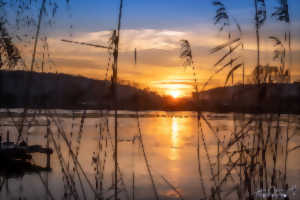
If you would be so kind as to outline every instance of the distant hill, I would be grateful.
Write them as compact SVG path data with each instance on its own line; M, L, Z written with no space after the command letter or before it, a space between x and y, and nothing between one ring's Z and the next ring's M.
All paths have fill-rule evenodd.
M278 83L274 84L261 84L260 86L252 84L242 85L238 85L230 87L221 87L212 89L199 93L200 103L200 109L211 111L220 112L230 112L234 111L239 112L247 112L251 113L256 112L269 112L292 113L300 113L300 83L289 83L281 84ZM196 98L196 92L192 95Z
M27 81L30 79L30 73L25 71L1 71L0 75L1 79L1 93L0 91L1 99L1 105L11 107L24 107L27 103L29 107L58 108L81 108L85 107L108 108L112 107L113 99L111 89L111 85L109 81L91 79L79 76L74 76L65 74L41 73L33 72L31 81ZM156 94L126 85L119 85L118 90L118 103L121 108L125 103L132 102L137 95L138 94L149 100L158 106L161 102L160 96ZM27 86L31 90L26 91ZM29 97L25 93L29 93Z
M31 81L27 81L30 79L30 72L24 71L0 71L0 102L1 108L6 107L15 108L27 106L33 108L48 108L79 109L86 108L109 109L113 109L113 98L111 88L111 83L108 81L91 79L83 77L64 74L42 73L33 72L32 75ZM132 110L140 109L145 110L182 110L191 109L191 103L184 101L174 103L170 97L164 97L150 91L141 89L128 85L120 84L117 89L118 97L118 108ZM26 89L30 87L30 91Z
M221 87L212 89L199 93L200 102L196 102L196 93L192 94L194 98L184 98L174 99L168 96L162 96L150 91L123 84L118 85L118 100L117 104L119 109L128 110L165 110L172 111L195 110L218 112L236 112L259 113L263 112L282 113L300 113L300 83L292 84L263 84L259 86L255 85L240 85L229 87ZM32 81L28 81L30 78L30 72L22 71L0 71L0 107L18 108L26 106L32 108L50 108L73 109L114 109L113 98L111 88L111 83L108 81L91 79L83 77L64 74L44 73L32 72Z

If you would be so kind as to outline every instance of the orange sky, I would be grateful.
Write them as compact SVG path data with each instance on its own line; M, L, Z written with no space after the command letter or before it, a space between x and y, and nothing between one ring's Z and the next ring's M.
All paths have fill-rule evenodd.
M119 64L119 79L129 82L138 84L143 88L147 87L162 94L171 94L177 93L177 96L189 96L194 90L194 79L192 67L183 67L183 62L179 57L180 39L188 39L192 46L194 63L197 68L196 72L199 89L206 82L212 73L219 68L213 67L214 63L225 53L223 52L212 55L209 54L209 50L216 46L226 41L226 37L222 34L212 25L207 25L206 29L196 28L189 31L146 29L126 29L121 31L121 38ZM73 44L61 42L63 38L72 40L106 45L111 32L109 31L101 31L97 32L79 33L72 37L63 36L49 37L48 41L51 59L55 64L51 68L48 66L47 71L65 73L84 76L96 79L104 79L106 73L107 59L107 53L105 50ZM249 81L251 73L256 61L254 30L248 30L242 39L245 45L245 49L238 52L242 59L245 63L246 81ZM273 54L273 48L272 43L268 38L268 33L262 32L262 64L276 65L277 63L272 60ZM293 75L292 80L299 80L300 74L298 69L300 61L299 55L300 46L296 37L293 44L293 64L291 68ZM229 70L225 70L224 72L214 77L208 84L207 89L220 86L224 86L225 78ZM240 69L235 74L235 83L241 83L242 79L242 70ZM134 64L134 49L137 48L137 65ZM41 55L39 52L37 66L40 61ZM40 42L39 48L40 50L42 45Z
M118 76L120 80L138 84L143 88L149 88L162 94L172 94L176 96L190 95L194 88L195 77L200 89L212 74L223 65L214 67L214 63L223 56L224 52L210 55L209 50L227 41L228 35L223 33L229 30L226 30L220 33L218 27L213 23L216 9L209 0L198 3L187 1L175 1L171 3L167 1L129 1L125 3L122 22L120 41L119 72ZM84 76L96 79L105 79L107 64L107 54L106 50L60 42L64 39L106 45L113 29L115 28L118 15L119 1L90 1L86 2L80 1L70 2L66 9L61 1L60 8L52 26L47 25L49 16L45 16L41 26L40 38L47 38L50 56L45 71L65 73ZM291 61L288 66L292 73L292 81L300 79L300 24L298 11L299 5L297 0L289 1L291 21L289 25L277 21L271 16L277 3L273 2L268 2L268 19L260 29L261 37L261 65L279 65L273 61L273 43L268 37L272 35L284 40L284 31L289 30L292 34L292 48ZM244 51L238 50L234 56L239 56L241 61L245 63L246 82L251 81L251 73L256 63L256 44L254 18L254 8L251 1L242 1L230 0L226 2L230 16L235 18L241 24L242 32L241 40L244 44ZM194 64L196 68L196 77L191 67L183 67L183 61L179 58L180 50L180 42L183 38L188 40L192 47ZM33 39L25 44L18 44L27 67L30 66L33 43ZM225 69L223 72L212 78L208 85L207 89L224 85L229 69ZM39 40L35 70L40 72L43 45L43 41ZM242 79L242 70L240 69L235 72L234 84L241 83ZM233 22L229 28L233 39L239 36L237 29ZM27 27L20 32L26 32L31 39L34 35L35 27ZM137 48L137 65L134 64L134 48ZM9 8L13 17L16 13L13 8ZM11 24L15 23L14 18L11 18ZM15 32L15 28L11 28L11 32ZM38 13L34 8L31 12ZM155 9L155 14L150 8Z
M188 39L192 46L194 59L197 70L197 80L201 89L201 86L217 68L212 65L225 53L223 52L211 56L208 51L215 46L224 42L224 36L220 34L212 28L212 30L196 30L193 32L189 31L157 30L151 29L129 30L122 30L120 51L119 78L126 81L138 83L143 87L148 87L163 94L169 94L173 91L179 91L179 96L188 95L194 90L193 84L194 80L193 71L190 67L182 67L183 62L179 57L180 40L184 38ZM48 43L53 46L51 54L57 65L56 70L60 72L86 76L97 79L102 79L105 77L107 58L107 53L103 50L91 47L80 46L59 41L60 38L51 38ZM240 52L246 64L246 81L248 80L256 60L255 41L251 34L244 36L245 50ZM91 33L83 33L78 36L66 39L82 41L100 44L106 44L110 31L102 31ZM273 52L272 42L264 38L262 41L262 64L267 64L276 65L277 63L272 60ZM224 72L214 77L210 82L207 88L210 88L224 85L225 77L229 70L225 70ZM292 70L294 80L298 80L298 72L299 58L294 56ZM235 83L241 83L241 69L236 72ZM137 48L138 54L137 65L134 65L134 48ZM294 52L299 52L299 47L297 42L293 45Z

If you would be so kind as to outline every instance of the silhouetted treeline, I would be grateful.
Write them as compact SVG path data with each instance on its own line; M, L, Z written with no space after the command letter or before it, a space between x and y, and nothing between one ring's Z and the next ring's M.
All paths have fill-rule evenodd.
M30 72L22 71L0 71L0 98L1 108L9 107L10 108L18 108L26 106L32 108L56 108L71 109L76 108L80 109L84 108L103 109L113 109L113 99L111 87L111 83L108 81L91 79L79 76L75 76L63 74L45 73L40 73L34 72L30 76ZM122 84L118 86L118 108L132 110L140 109L145 110L159 110L182 110L191 109L191 102L184 100L174 102L171 97L164 97L148 90L136 88L132 86ZM30 86L30 91L25 89ZM24 104L28 101L28 105Z
M300 113L300 83L277 83L275 84L269 83L258 85L254 84L242 85L238 85L230 87L222 87L216 88L206 91L200 93L199 96L201 103L202 109L210 111L223 112L237 112L260 113L264 112L273 113Z
M282 113L300 113L300 83L288 84L272 84L268 83L259 86L250 84L245 86L239 85L231 87L222 87L213 89L199 93L200 104L196 105L192 98L184 98L174 99L169 96L161 96L154 92L144 89L140 89L130 85L120 84L118 87L118 108L126 110L168 110L172 111L191 110L197 110L219 112L238 112L259 113L263 112ZM47 108L80 109L86 108L95 109L113 109L113 99L110 81L96 80L83 77L63 74L45 73L41 73L33 72L30 78L30 72L20 71L0 71L0 97L1 109L6 107L13 108L27 107L34 108ZM26 94L26 87L30 87L29 94ZM28 105L24 104L28 101Z

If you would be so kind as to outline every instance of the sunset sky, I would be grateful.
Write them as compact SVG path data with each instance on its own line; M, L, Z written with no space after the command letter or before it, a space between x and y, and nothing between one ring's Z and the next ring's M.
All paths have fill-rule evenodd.
M225 41L226 37L224 33L219 33L218 28L214 24L215 9L210 0L124 0L120 50L119 79L137 83L144 87L149 87L163 94L189 95L193 88L193 72L191 68L182 66L183 61L179 57L180 39L188 39L192 46L194 59L197 70L197 77L199 84L203 84L216 69L212 66L222 54L210 55L209 50ZM65 43L59 40L66 39L106 45L112 30L116 27L118 10L119 0L71 0L69 5L60 3L56 19L56 25L50 28L45 26L41 29L47 34L52 59L55 63L55 71L85 76L97 79L104 79L107 63L107 55L105 50ZM230 15L237 19L243 31L243 39L246 48L242 54L246 65L246 80L250 79L249 75L253 69L256 59L256 51L253 0L223 0ZM272 60L273 42L267 38L271 35L283 38L284 30L288 28L286 24L277 22L271 15L276 5L276 0L267 0L268 18L261 30L262 38L262 64L276 65ZM300 7L299 0L289 0L291 20L290 30L292 31L293 40L292 67L292 80L300 80L300 41ZM224 86L225 76L228 70L213 78L208 87ZM241 81L241 69L235 73L236 83ZM138 58L137 65L134 65L134 51L136 47L138 52ZM234 26L232 26L233 36L237 33Z

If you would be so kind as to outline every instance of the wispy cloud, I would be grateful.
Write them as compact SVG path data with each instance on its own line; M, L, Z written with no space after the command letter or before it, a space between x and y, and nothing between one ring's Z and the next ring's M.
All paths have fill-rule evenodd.
M121 31L120 50L123 51L130 51L136 48L140 50L155 49L168 50L173 49L178 47L178 42L181 38L186 37L187 33L179 31L166 30L146 29L127 29ZM73 40L93 43L98 44L103 44L103 45L107 44L110 37L113 31L98 31L100 32L81 33L79 36L72 38Z
M191 84L188 80L193 79L193 72L189 68L185 70L179 57L180 39L188 39L192 45L194 59L198 69L197 72L199 84L204 83L213 71L217 69L212 66L220 55L209 55L208 50L226 41L226 36L215 29L211 26L207 26L206 28L196 27L187 30L130 29L122 30L121 35L120 55L119 70L121 79L126 80L134 80L142 84L152 87L164 88L168 84L178 84L177 79L183 87L191 88ZM60 41L61 37L49 38L49 43L53 60L57 63L58 71L62 71L66 73L73 73L100 79L104 78L107 65L107 54L106 50L72 44L67 44ZM243 53L244 60L246 64L246 72L250 75L255 63L255 34L252 29L245 29L243 36L243 40L245 44L245 49ZM81 33L71 38L65 38L71 40L106 45L112 31L98 31L100 32ZM272 42L268 38L272 30L272 26L268 26L262 35L262 54L264 58L262 64L272 64L273 50ZM221 86L225 75L227 71L217 76L216 76L211 86ZM138 50L138 65L134 67L133 56L133 52L136 47ZM295 68L300 62L295 51L293 58ZM295 34L293 46L297 50L299 37ZM156 82L162 80L167 82Z

